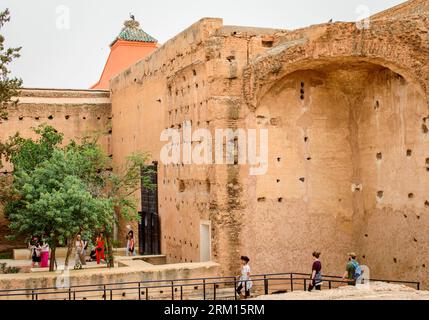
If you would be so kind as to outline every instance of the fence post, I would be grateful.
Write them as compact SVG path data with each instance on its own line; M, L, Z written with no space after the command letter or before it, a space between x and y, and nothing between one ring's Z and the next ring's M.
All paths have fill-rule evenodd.
M141 299L141 284L139 281L138 286L138 295L140 301Z
M145 288L146 300L149 300L148 289L148 287Z
M206 281L207 280L203 279L203 300L206 300Z
M171 281L171 286L172 300L174 300L174 281Z
M110 300L113 300L113 291L114 290L110 289Z
M306 287L307 281L306 277L305 279L304 277L304 291L307 291L307 287L306 289L307 285Z
M330 289L332 288L331 281L328 282L329 286L329 290Z
M294 289L293 284L293 273L291 273L290 276L291 287L291 291L292 293Z
M180 299L182 302L183 298L183 285L181 285L180 288Z
M69 298L70 301L71 299L71 288L69 288L69 294L68 292Z
M264 291L265 295L268 295L269 293L269 289L267 276L265 274L264 276Z
M214 289L213 300L216 300L216 283L214 283Z
M106 285L104 285L103 288L104 296L103 294L104 300L107 300L106 289Z
M32 290L32 300L34 300L34 290Z
M418 282L417 285L417 290L420 290L420 282Z
M234 291L234 299L237 300L237 292L236 287L237 289L237 284L236 277L234 277L234 289L233 287Z

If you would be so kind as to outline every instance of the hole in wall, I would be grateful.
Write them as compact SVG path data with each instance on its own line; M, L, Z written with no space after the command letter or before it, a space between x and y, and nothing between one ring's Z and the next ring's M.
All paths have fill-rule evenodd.
M396 263L397 263L397 258L393 258L393 262Z
M278 198L278 202L280 203L283 202L283 198L279 197L281 198Z
M425 207L428 207L429 209L429 201L425 201Z
M23 116L20 116L19 119L21 122L23 120Z
M376 100L374 104L374 110L378 110L380 108L380 104L378 100Z
M265 47L273 47L274 41L272 40L262 40L262 46Z
M429 131L429 129L425 123L423 123L422 126L422 130L424 134L427 134Z
M377 198L382 199L384 196L384 192L382 191L378 191L377 194Z
M381 152L379 152L378 154L377 152L376 159L378 160L382 160L383 156Z
M305 182L305 178L303 177L302 177L298 179L300 180L300 181L304 183Z
M415 237L414 240L413 238L414 242L418 242L418 241Z
M275 180L278 182L276 183L280 183L280 179Z
M233 55L231 55L226 58L229 62L231 62L235 60L235 56Z
M197 74L196 70L194 68L193 70L193 75L196 76Z
M368 234L364 234L366 235L364 236L368 238Z
M280 162L281 160L281 158L279 156L277 159L277 162Z
M408 196L409 199L414 199L414 194L413 193L409 193Z
M304 142L308 142L309 137L308 139L308 137L304 137Z
M300 86L301 84L301 88L302 88L306 85L305 84L304 82L301 82Z
M48 118L50 120L52 120L54 117L51 115L49 115Z
M266 198L265 197L261 197L256 200L259 202L265 202L266 200Z
M407 157L411 157L412 155L412 150L410 149L409 148L406 152Z
M36 115L35 120L39 120L40 118L41 117L37 116Z

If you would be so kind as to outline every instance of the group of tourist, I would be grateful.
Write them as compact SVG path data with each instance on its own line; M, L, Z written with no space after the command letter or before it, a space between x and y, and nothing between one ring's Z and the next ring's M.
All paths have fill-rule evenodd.
M348 253L348 259L345 272L341 280L347 281L348 285L354 285L361 282L363 272L359 264L356 259L357 255L354 253ZM311 281L309 285L308 291L312 291L315 287L316 290L321 290L321 286L323 283L321 269L322 271L322 265L320 259L321 252L316 251L312 253L314 261L312 266Z
M95 243L90 252L89 258L87 255L87 251L90 243L91 242L85 239L82 239L81 235L77 235L76 240L74 245L75 253L75 268L79 269L89 261L97 261L97 265L102 261L106 261L105 254L105 242L102 232L96 238ZM33 269L37 265L38 267L43 268L49 267L49 256L50 250L49 245L46 241L42 240L37 236L33 236L30 241L28 245L31 253L32 267Z
M250 290L253 284L251 280L250 273L250 268L249 263L250 259L246 256L241 256L241 273L238 277L238 286L236 291L240 298L245 299L250 296ZM354 253L348 253L348 261L346 265L346 270L343 276L343 280L347 281L348 285L354 285L361 282L363 272L359 264L356 259L357 255ZM310 283L308 287L308 291L311 292L315 288L316 290L320 290L323 283L322 274L322 265L320 259L321 252L316 251L312 253L313 260L312 269L310 279ZM246 293L242 294L243 287L245 292Z

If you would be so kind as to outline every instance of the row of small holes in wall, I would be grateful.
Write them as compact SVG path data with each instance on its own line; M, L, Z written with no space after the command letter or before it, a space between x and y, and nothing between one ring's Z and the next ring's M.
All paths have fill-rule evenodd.
M377 194L377 198L379 199L383 199L384 195L384 191L378 191ZM413 200L415 197L414 193L409 193L408 195L408 199L411 200ZM429 208L429 201L425 201L425 204L424 202L425 207Z
M398 259L395 257L393 257L393 263L397 264L398 263ZM426 268L426 264L422 264L421 268L422 266L422 268ZM362 255L362 258L365 259L367 258L366 255Z
M210 120L206 120L208 121L197 121L196 124L197 128L207 128L210 124ZM182 123L177 123L175 124L171 124L170 128L182 129ZM194 124L192 120L190 120L184 119L190 122L191 126ZM201 127L201 123L205 124L205 127ZM194 142L195 141L191 142L194 143ZM168 129L167 127L166 129Z
M406 156L409 158L412 157L413 153L414 152L410 149L409 148L406 152ZM379 151L376 155L376 159L378 160L382 160L383 158L383 154L380 152ZM429 158L426 158L425 160L425 164L427 167L428 172L429 170Z
M188 83L187 87L182 87L181 89L176 89L175 94L177 96L179 95L179 91L183 97L185 95L184 93L186 88L188 89L188 94L191 90L191 85L189 84ZM198 82L197 82L192 85L192 86L196 88L197 90L200 86ZM205 81L202 81L202 86L204 87L205 85Z
M172 94L172 89L171 85L169 87L168 85L168 90L170 97ZM193 68L192 73L195 78L197 75L197 73L195 69L194 70ZM183 76L182 79L184 81L186 81L186 76ZM196 88L198 88L198 83L196 83ZM188 87L190 90L190 86L188 83ZM176 89L176 94L177 96L178 92ZM203 86L205 84L204 80L203 82ZM183 89L184 88L180 89L183 90Z
M181 257L174 256L174 259L180 259L180 261L188 262L187 258L184 259ZM168 255L170 256L168 257L173 258L173 255L171 254ZM194 260L189 260L190 263L194 262L192 261ZM197 286L195 289L197 290Z
M178 108L174 109L170 107L168 113L170 117L171 116L174 115L176 118L178 115L182 115L182 113L186 114L189 113L190 109L191 109L190 105L185 105L187 106L182 106ZM208 102L208 101L207 99L193 104L193 109L195 110L198 104L202 109L204 102L207 106Z
M183 241L179 239L179 243L185 245L189 245L191 247L193 247L193 246L192 242L188 242L187 240L183 240ZM174 236L173 238L173 242L176 242L176 238ZM170 235L169 237L168 235L168 240L172 240ZM198 243L195 247L197 249L199 248ZM164 240L167 240L167 236L164 236Z
M44 117L37 116L35 117L23 116L19 116L18 119L19 121L23 121L25 118L36 119L34 120L39 120ZM54 116L51 115L47 117L45 118L49 120L54 120ZM68 120L72 117L70 115L66 115L63 117L67 120ZM99 116L98 115L97 120L101 120L103 118ZM4 121L8 121L9 119L7 116L5 119L4 117ZM85 116L83 116L82 119L85 120L88 118ZM108 117L109 120L111 120L111 117Z

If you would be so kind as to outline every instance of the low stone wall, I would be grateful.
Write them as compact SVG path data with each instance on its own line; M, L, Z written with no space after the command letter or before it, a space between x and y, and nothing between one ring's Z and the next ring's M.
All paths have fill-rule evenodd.
M31 299L31 290L34 288L52 288L57 287L62 284L74 286L81 285L93 285L111 283L134 282L140 281L182 279L187 279L209 277L213 277L219 275L219 264L212 262L175 264L163 265L151 265L142 261L134 260L123 260L125 266L118 268L111 269L105 268L93 270L70 270L65 273L57 272L43 272L28 274L8 274L0 275L0 290L17 289L26 289L22 291L26 295L11 297L0 297L1 300ZM59 292L66 290L61 288L52 294L48 295L41 295L38 299L63 299L67 296Z

